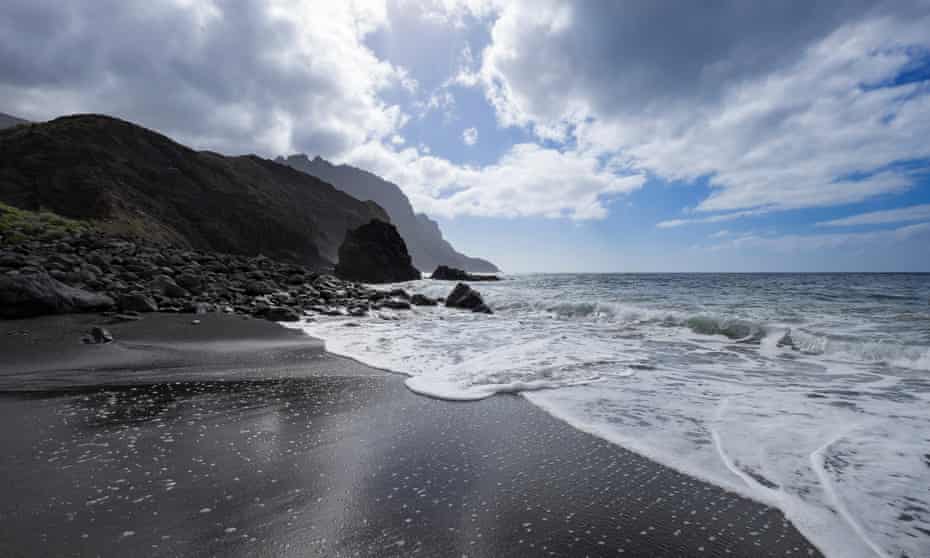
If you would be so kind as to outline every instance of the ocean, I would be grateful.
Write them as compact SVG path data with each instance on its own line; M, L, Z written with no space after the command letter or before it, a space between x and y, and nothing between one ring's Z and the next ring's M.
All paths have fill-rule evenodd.
M309 334L324 339L329 351L408 376L407 387L425 396L464 401L515 392L557 418L677 470L781 509L805 536L830 556L930 556L930 274L534 274L510 276L497 283L474 283L496 314L489 316L440 307L416 307L411 311L380 311L367 318L333 317L298 324ZM409 291L444 297L455 284L425 280L398 285Z

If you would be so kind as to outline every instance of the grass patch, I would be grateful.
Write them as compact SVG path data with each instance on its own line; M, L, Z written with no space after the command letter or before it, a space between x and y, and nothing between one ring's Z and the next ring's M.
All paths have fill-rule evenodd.
M0 202L0 243L8 245L17 244L31 240L52 240L59 239L72 234L89 231L95 228L92 224L64 217L49 211L31 211L18 208Z

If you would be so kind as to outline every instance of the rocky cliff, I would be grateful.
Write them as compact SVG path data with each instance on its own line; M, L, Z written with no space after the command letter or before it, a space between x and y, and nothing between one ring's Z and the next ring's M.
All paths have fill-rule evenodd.
M22 209L49 210L67 217L96 221L111 232L128 234L186 247L237 254L267 256L314 266L327 266L335 263L346 232L374 219L389 221L387 213L375 203L360 201L317 178L255 155L232 157L187 148L158 133L119 119L96 115L74 115L39 124L0 130L0 200Z
M278 159L278 161L330 183L339 189L361 200L371 200L384 208L405 241L416 267L422 270L432 270L441 264L480 273L492 273L500 270L489 261L478 258L469 257L455 250L449 242L444 239L437 223L422 213L415 213L407 197L398 186L362 169L346 165L334 165L319 157L311 159L301 154Z

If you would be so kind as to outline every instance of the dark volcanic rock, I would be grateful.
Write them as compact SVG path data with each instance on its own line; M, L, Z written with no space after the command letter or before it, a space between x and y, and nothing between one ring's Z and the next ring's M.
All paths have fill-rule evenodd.
M85 337L85 343L102 344L110 343L114 341L112 334L106 329L95 325L91 330L89 335Z
M405 243L393 225L379 220L374 220L369 223L347 233L346 238L339 251L339 262L336 268L336 275L343 279L373 283L399 282L419 279L422 274L413 266Z
M121 314L108 313L105 324L139 319L140 312L184 312L196 314L223 312L286 321L316 314L364 316L381 301L388 300L387 307L408 308L412 296L402 289L379 290L288 262L268 258L193 250L132 237L123 237L90 227L52 236L40 227L38 217L11 223L0 234L0 271L5 299L0 306L0 318L86 310L119 310ZM88 297L98 297L79 288L98 292L107 296L102 304L90 304ZM26 291L32 307L24 304L20 291ZM120 300L120 307L113 308L113 300ZM418 304L430 300L417 297Z
M410 300L411 304L419 306L437 306L437 301L424 295L418 293L413 295Z
M149 297L141 293L129 293L119 297L118 300L119 307L125 312L129 311L136 312L158 312L158 305Z
M300 320L300 314L291 308L285 307L272 307L267 309L263 317L270 321L287 322L294 322Z
M165 275L155 276L149 284L150 289L160 294L169 298L179 298L187 296L188 292L169 277Z
M464 281L498 281L499 277L492 275L478 275L470 274L460 269L452 268L440 264L431 275L431 278L437 280Z
M360 200L371 200L383 208L405 241L415 267L426 270L443 264L482 273L491 273L499 271L492 263L482 259L469 257L459 252L445 239L437 223L424 214L414 212L409 200L400 187L364 170L346 165L336 166L319 157L311 160L304 155L293 155L277 160L305 173L317 177Z
M380 307L398 310L409 310L411 307L411 303L405 300L399 299L386 299L380 302L379 305Z
M111 309L115 303L110 297L67 286L42 271L23 275L0 275L0 318L20 318L51 314L78 312L102 311Z
M474 312L488 313L492 313L491 309L486 305L480 293L476 291L466 284L462 283L458 283L451 293L447 296L445 304L448 307L468 309Z
M253 295L267 295L276 291L276 287L268 281L251 281L246 287L246 294Z

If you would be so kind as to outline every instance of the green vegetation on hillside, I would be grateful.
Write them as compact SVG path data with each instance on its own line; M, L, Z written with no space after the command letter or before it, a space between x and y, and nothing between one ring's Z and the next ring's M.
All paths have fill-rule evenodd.
M0 244L11 245L34 239L45 240L53 240L72 234L91 230L95 228L92 223L70 219L48 211L30 211L17 208L0 202Z

